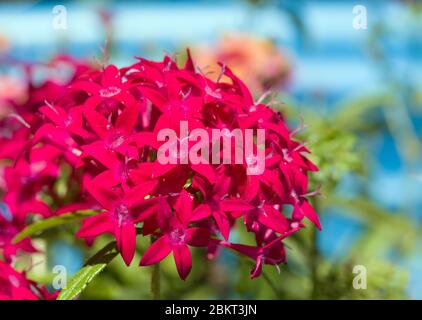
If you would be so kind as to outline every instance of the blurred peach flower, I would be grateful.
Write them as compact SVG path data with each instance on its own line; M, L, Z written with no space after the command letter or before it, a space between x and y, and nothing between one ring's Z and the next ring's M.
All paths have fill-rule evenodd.
M206 45L192 48L192 53L196 61L199 68L211 78L215 80L219 77L221 69L216 62L221 62L229 66L234 72L239 77L247 84L254 94L259 95L270 89L278 89L284 87L287 83L290 77L291 69L289 63L284 54L277 46L269 40L257 38L248 34L228 34L219 39L215 45ZM227 80L224 76L222 80Z
M6 75L0 75L0 119L1 119L8 115L13 109L11 103L14 102L19 103L25 101L27 97L26 98L27 92L27 88L25 82L16 78Z
M0 53L8 51L10 45L8 39L4 36L0 34Z

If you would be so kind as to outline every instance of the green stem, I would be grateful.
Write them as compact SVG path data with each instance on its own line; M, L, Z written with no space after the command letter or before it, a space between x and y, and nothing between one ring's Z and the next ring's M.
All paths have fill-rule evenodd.
M274 284L273 282L269 277L263 270L262 273L263 278L267 283L274 293L278 300L283 298L282 295L279 290Z
M311 280L312 282L312 289L310 298L313 300L317 298L318 294L318 270L319 254L317 246L317 231L314 227L311 231L311 238L310 259Z
M160 282L160 266L159 262L152 266L151 275L151 281L150 286L152 299L155 300L159 300L160 298L160 293L161 289ZM155 241L155 237L151 237L151 244Z
M318 236L318 232L316 228L312 226L311 230L310 256L310 266L311 276L312 288L310 296L310 299L314 300L318 298L318 286L319 284L318 269L320 258L319 252L317 244ZM315 198L313 202L314 203L314 207L317 212L320 212L319 200Z
M160 298L160 265L161 264L157 263L152 266L151 279L151 289L152 299L155 300L159 300Z

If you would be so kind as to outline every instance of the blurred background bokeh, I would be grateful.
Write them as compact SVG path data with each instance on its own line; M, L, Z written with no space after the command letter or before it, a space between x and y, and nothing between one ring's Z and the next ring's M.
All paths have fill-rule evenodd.
M286 241L288 264L280 266L280 273L273 266L266 266L262 278L249 280L250 262L226 250L221 251L215 261L206 262L201 258L195 259L192 274L186 282L181 282L169 257L162 264L162 298L187 299L195 298L318 299L422 299L422 160L422 1L340 1L306 0L184 1L58 1L0 2L0 95L14 95L21 100L19 62L43 63L58 54L66 53L93 62L103 58L102 49L108 48L111 62L121 66L131 64L135 55L160 60L167 52L183 62L186 47L190 48L201 71L212 77L219 77L216 61L224 61L249 85L255 95L285 113L292 128L302 128L299 133L313 151L312 158L322 170L313 177L312 185L322 193L314 202L322 219L323 231L318 233L312 225ZM150 298L149 278L151 269L140 269L135 262L127 270L119 257L84 292L82 298L133 299ZM107 242L99 243L88 249L73 240L67 230L58 229L61 241L50 241L48 235L36 243L49 254L38 254L30 275L37 280L50 283L53 265L65 265L71 273L76 272L90 255ZM353 289L354 268L357 264L367 268L367 290ZM366 8L367 28L354 28L354 20L358 13L352 9L358 4ZM146 243L139 243L139 252L143 253ZM244 237L239 228L233 237ZM7 106L0 105L0 115ZM40 82L44 73L40 70Z

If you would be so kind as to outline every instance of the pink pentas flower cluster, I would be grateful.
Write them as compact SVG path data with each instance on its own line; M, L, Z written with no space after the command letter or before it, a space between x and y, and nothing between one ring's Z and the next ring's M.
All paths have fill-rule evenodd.
M77 61L67 56L58 56L46 64L20 64L16 67L23 67L24 75L22 79L12 81L19 90L3 90L0 95L0 168L0 258L6 263L0 262L0 299L43 299L51 297L44 287L35 285L32 281L27 280L25 274L14 271L12 266L19 255L24 253L29 254L37 251L33 245L30 238L26 238L16 243L12 240L30 221L32 215L37 215L43 218L47 218L55 214L56 209L51 203L47 203L40 195L47 194L56 199L56 204L61 205L58 197L54 190L54 185L59 176L60 167L65 161L62 156L62 151L49 144L40 144L29 151L30 141L44 121L38 111L47 101L53 101L66 94L66 88L73 79L91 68L88 64ZM40 68L44 76L40 80ZM28 150L23 157L23 150Z
M57 293L51 293L43 286L38 285L37 283L27 278L26 274L23 272L19 272L12 268L9 264L5 263L0 260L0 300L52 300L56 299Z
M45 71L46 75L42 81L35 79L36 68L40 65L24 65L25 73L22 86L26 88L23 93L23 101L14 96L10 97L5 94L0 97L0 103L9 110L0 119L0 165L2 169L2 182L0 186L4 207L0 209L0 223L3 227L0 231L0 249L4 248L3 254L6 261L10 261L12 257L16 255L19 249L30 252L34 250L27 239L15 245L10 242L13 236L23 229L29 214L36 214L46 217L52 216L55 210L40 198L41 192L54 196L53 186L59 174L59 169L63 161L61 157L63 152L50 144L38 145L25 154L25 158L20 157L23 151L29 149L30 141L44 121L37 110L49 100L53 101L65 95L67 87L71 81L82 73L90 69L88 65L66 56L58 56L42 67ZM65 79L52 75L65 67L69 70Z
M172 254L181 279L186 279L192 268L191 246L204 248L211 259L220 248L229 248L256 261L251 277L259 277L263 264L278 265L286 260L283 239L305 227L302 222L305 217L320 228L319 218L307 199L313 192L308 191L308 172L318 170L306 157L307 149L302 143L294 140L294 133L289 130L282 115L263 103L255 102L248 88L225 66L221 65L221 73L231 81L210 80L195 66L189 54L184 67L179 67L173 59L167 56L160 63L140 58L133 65L124 68L108 65L99 70L85 70L72 79L64 92L51 99L46 99L38 106L37 121L29 125L30 142L22 145L14 170L29 172L28 191L17 195L25 198L14 202L11 195L10 203L26 204L44 217L80 209L93 209L99 212L84 220L76 235L90 243L103 234L111 234L116 240L117 247L128 266L134 258L137 236L149 237L153 241L141 257L140 266L148 266L159 262ZM158 158L160 148L170 142L159 138L162 129L174 129L181 143L181 122L187 123L190 129L202 129L207 132L214 130L265 130L265 139L262 147L254 140L254 149L264 148L264 167L261 174L249 176L250 158L240 163L184 161L187 154L178 149L170 156L183 161L162 163ZM74 201L56 204L55 208L47 207L36 196L40 191L51 192L44 187L55 180L63 162L74 169L70 179L78 183L80 194ZM231 234L236 227L243 227L255 237L255 245L233 243ZM209 148L201 149L211 152L211 146L215 141L204 141ZM17 212L21 209L12 206L10 211ZM217 158L224 159L222 149ZM193 142L189 139L188 148L193 147ZM14 181L16 187L23 181ZM290 205L291 213L284 211Z

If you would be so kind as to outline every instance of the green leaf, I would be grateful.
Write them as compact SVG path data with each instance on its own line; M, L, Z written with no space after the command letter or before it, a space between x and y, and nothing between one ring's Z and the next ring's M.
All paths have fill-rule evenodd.
M76 298L86 287L118 254L118 252L115 241L108 244L87 261L85 265L79 270L71 280L66 288L61 291L58 297L58 300L71 300Z
M13 242L15 244L20 241L29 236L40 233L45 230L55 227L78 221L86 217L94 215L98 213L97 211L89 210L84 210L82 211L75 211L77 212L63 214L59 216L55 216L50 218L38 220L27 227L14 237Z

